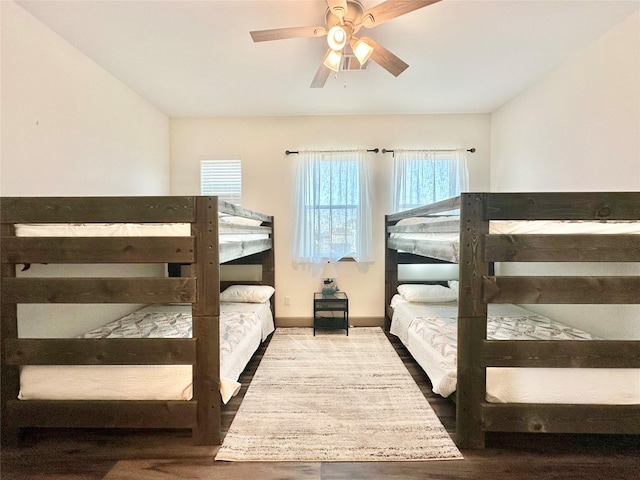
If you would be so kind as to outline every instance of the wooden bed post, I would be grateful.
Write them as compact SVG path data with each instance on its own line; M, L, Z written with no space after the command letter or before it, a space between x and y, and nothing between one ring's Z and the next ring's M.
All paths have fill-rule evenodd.
M0 374L1 376L1 404L0 408L1 418L1 434L0 445L10 445L18 443L20 435L20 429L13 427L6 406L8 401L17 399L19 392L19 367L15 365L6 365L3 357ZM0 331L0 350L4 349L4 342L8 339L14 339L18 337L17 314L17 304L1 302L0 320L1 324ZM1 274L3 279L16 276L16 268L14 263L5 262L4 257L1 266L2 271ZM1 237L14 236L15 233L13 225L2 223L0 233Z
M272 248L262 253L262 283L265 285L269 285L275 287L275 257L274 252L275 248L274 241L274 222L272 217L271 224L271 234ZM276 291L271 299L271 310L275 323L275 315Z
M191 234L195 236L196 252L196 263L191 265L192 275L196 276L197 300L193 305L193 337L197 339L197 363L194 367L193 395L197 403L197 427L193 431L194 440L197 444L216 445L221 443L221 424L220 373L219 336L220 314L219 292L220 288L220 276L218 238L218 197L194 197L195 216Z
M389 223L389 216L385 214L385 299L384 309L385 321L385 330L389 331L390 325L389 310L392 298L397 291L398 283L398 250L388 248L389 233L387 230Z
M457 422L456 443L463 448L484 448L485 435L482 429L481 406L485 401L486 391L486 369L483 365L482 356L483 342L486 338L487 324L487 304L483 301L482 288L482 278L488 275L489 264L482 259L481 250L482 235L489 233L489 224L485 214L485 207L488 194L467 193L461 195L460 216L460 272L459 287L461 292L459 301L458 326L457 403Z

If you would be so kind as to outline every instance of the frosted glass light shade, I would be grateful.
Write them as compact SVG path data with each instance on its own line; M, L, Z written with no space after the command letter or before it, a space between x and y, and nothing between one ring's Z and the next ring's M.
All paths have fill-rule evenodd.
M328 68L336 72L338 72L340 68L340 65L342 57L342 52L334 50L329 50L322 63Z
M342 50L345 45L347 41L347 34L345 30L341 26L337 25L332 27L327 34L327 43L331 49L337 51Z
M361 65L367 62L373 52L374 48L372 47L362 40L358 40L353 49L355 55Z

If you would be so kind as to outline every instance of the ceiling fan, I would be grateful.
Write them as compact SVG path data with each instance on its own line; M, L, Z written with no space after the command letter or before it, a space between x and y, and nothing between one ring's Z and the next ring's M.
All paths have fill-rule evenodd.
M251 31L250 34L254 42L268 41L293 38L316 37L326 36L329 47L321 63L311 84L311 88L322 88L326 81L331 71L339 71L344 49L349 47L362 66L370 59L374 61L396 77L402 73L409 65L385 48L369 37L363 37L359 38L355 36L361 27L372 28L399 16L429 5L439 2L441 0L387 0L369 9L365 10L360 0L327 0L328 6L325 19L326 27L318 26L280 28L267 30Z

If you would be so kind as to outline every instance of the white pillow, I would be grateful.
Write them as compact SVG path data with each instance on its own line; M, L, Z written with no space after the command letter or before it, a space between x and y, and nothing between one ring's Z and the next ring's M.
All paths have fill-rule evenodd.
M449 280L448 283L449 288L456 291L457 293L459 290L459 281L453 280Z
M220 302L246 303L266 303L276 290L272 286L264 285L232 285L223 291L220 295Z
M458 295L456 291L450 288L439 285L411 284L403 284L398 286L397 291L401 294L403 299L410 302L421 303L430 303L449 302L457 300Z
M403 299L401 295L397 294L394 294L390 302L390 304L391 308L395 309L396 308L400 305L404 303L407 303L407 301Z

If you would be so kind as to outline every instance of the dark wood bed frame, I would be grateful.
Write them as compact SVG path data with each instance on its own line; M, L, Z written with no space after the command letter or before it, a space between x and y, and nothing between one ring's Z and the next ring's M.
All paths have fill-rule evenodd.
M394 225L402 218L434 215L460 208L460 234L458 338L457 421L456 443L463 448L484 448L486 432L524 432L640 434L640 405L527 404L523 403L487 403L486 398L486 367L601 368L640 368L640 340L548 341L491 341L486 339L487 307L490 303L536 304L640 304L640 276L495 276L490 267L496 262L640 262L640 235L505 235L489 234L489 221L497 220L640 220L640 192L575 193L466 193L458 197L415 209L386 216L386 316L391 317L389 302L398 285L397 267L401 257L397 250L420 256L428 254L418 241L389 238L391 232L414 231L420 227ZM440 227L447 231L455 231L445 225Z
M196 444L217 444L221 442L220 426L221 404L219 385L220 264L244 257L262 265L262 283L274 286L273 217L244 209L212 197L190 196L152 197L4 197L0 199L2 245L1 284L1 331L2 359L1 370L2 443L13 443L20 439L21 429L38 427L121 428L154 428L191 429ZM17 305L23 303L111 303L144 304L173 302L192 303L193 339L33 339L19 338ZM193 365L193 398L189 401L89 401L18 400L20 365L162 365ZM190 265L189 274L180 278L21 278L16 276L16 265L32 263L55 264L133 263L178 263ZM187 223L191 224L191 237L50 237L16 237L14 225L25 223ZM219 244L218 234L223 233L268 233L268 239ZM218 212L260 220L263 226L232 226L218 221Z

